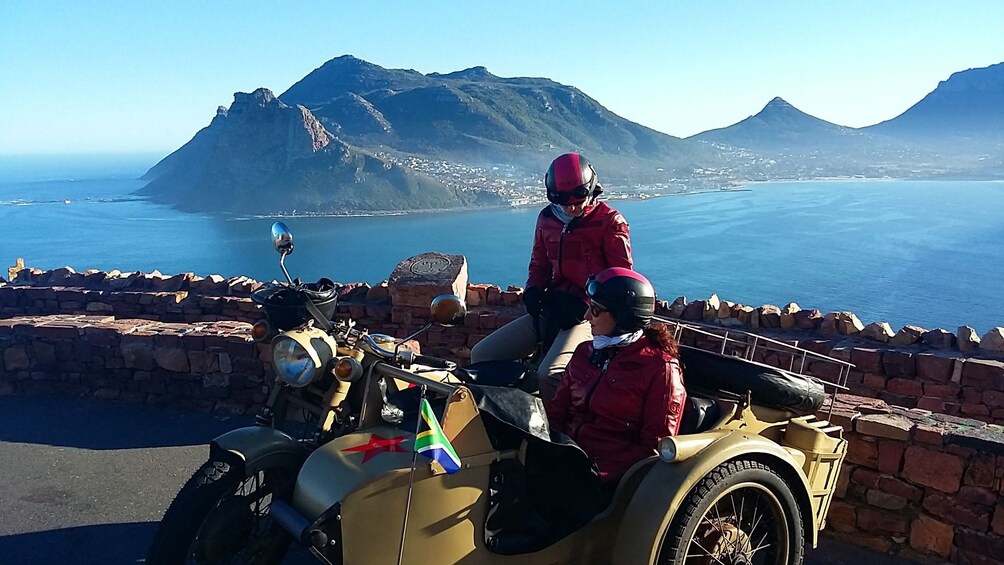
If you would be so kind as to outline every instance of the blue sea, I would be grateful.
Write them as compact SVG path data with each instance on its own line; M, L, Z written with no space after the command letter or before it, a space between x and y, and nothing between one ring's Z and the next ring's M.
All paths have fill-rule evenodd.
M887 321L896 329L906 324L953 330L970 324L982 333L1004 321L1004 182L870 181L787 182L751 184L748 191L727 191L613 203L630 222L637 269L651 278L661 298L705 299L715 292L720 298L751 305L797 303L804 308L854 311L864 322ZM28 266L46 269L69 266L81 271L89 268L251 276L259 281L282 277L270 242L268 218L228 219L180 212L131 195L145 183L137 180L161 155L0 157L0 267L22 256ZM326 276L341 282L380 282L404 258L430 250L467 256L471 281L523 285L537 208L519 208L369 217L285 218L295 237L295 252L286 262L291 274L307 280Z

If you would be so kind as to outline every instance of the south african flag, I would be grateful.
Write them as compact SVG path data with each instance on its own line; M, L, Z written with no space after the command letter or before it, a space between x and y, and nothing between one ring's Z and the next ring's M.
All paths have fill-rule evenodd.
M415 451L439 463L448 474L456 473L460 468L460 460L451 444L443 432L428 400L423 397L421 401L420 413L427 429L417 435L415 443Z

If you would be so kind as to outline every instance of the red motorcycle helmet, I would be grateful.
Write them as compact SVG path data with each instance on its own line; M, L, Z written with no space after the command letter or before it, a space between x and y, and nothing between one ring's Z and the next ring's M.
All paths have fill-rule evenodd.
M564 206L583 203L599 194L602 190L598 183L596 172L590 163L578 153L566 153L553 160L545 175L545 183L547 194L547 199L552 203Z
M585 287L586 293L591 302L601 305L613 315L617 324L615 330L619 333L632 333L646 327L650 324L655 312L656 296L653 286L644 276L630 269L618 267L606 269L588 279Z

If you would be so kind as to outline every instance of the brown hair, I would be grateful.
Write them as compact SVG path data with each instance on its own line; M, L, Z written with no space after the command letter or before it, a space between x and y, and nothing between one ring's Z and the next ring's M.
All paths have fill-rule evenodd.
M652 346L663 351L673 357L678 357L678 343L666 325L661 323L654 323L644 328L644 335L649 341Z

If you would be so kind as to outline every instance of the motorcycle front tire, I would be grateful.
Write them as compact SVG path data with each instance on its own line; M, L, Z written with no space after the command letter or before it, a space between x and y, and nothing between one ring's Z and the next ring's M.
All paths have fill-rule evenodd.
M281 489L291 481L294 472L289 469L251 464L244 468L243 462L210 459L198 469L179 492L166 511L148 551L147 565L164 565L230 563L237 553L242 553L247 563L272 564L281 562L292 540L268 519L265 499L271 497L277 488ZM248 529L248 520L254 521L257 513L257 520L264 520L266 531L254 537ZM253 525L261 529L261 522Z

